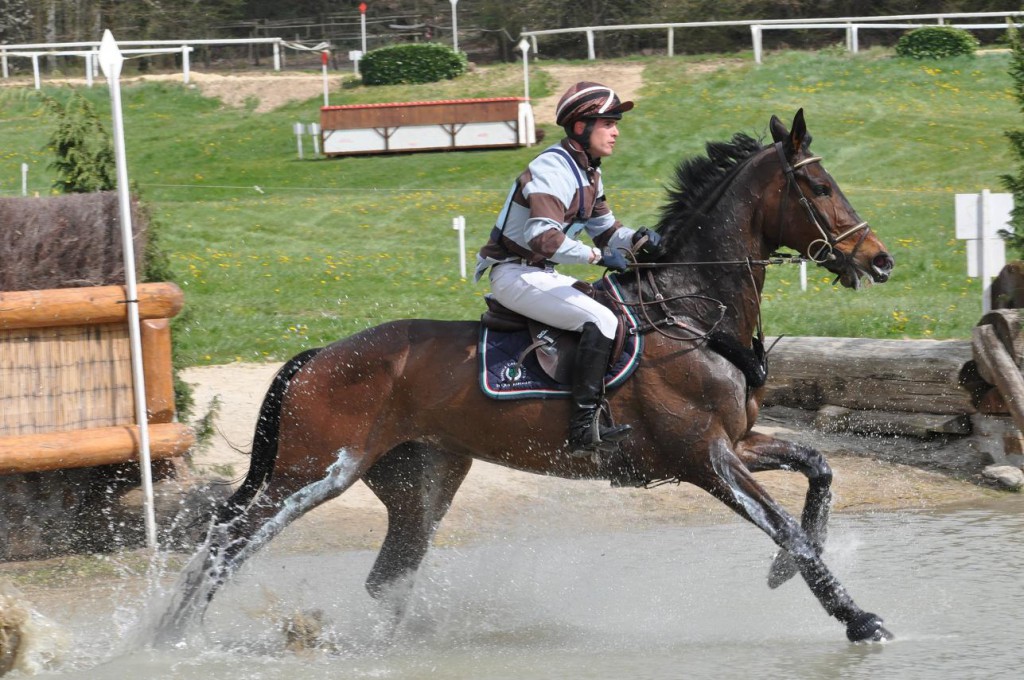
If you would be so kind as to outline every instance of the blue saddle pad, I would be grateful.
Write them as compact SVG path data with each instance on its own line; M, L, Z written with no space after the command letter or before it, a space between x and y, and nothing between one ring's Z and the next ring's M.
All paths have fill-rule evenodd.
M489 397L502 400L537 398L569 398L572 386L556 382L542 370L533 351L526 357L521 366L516 365L518 357L531 342L530 334L526 330L511 332L500 332L481 326L478 348L481 390ZM629 331L637 327L637 321L628 308L625 317L627 334L622 352L605 377L605 386L611 388L620 385L633 373L638 365L642 351L642 337ZM621 295L616 284L611 283L609 293L621 301Z

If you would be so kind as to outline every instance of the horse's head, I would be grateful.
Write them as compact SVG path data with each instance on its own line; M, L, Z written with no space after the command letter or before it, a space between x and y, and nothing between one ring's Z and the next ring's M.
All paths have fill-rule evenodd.
M866 276L876 282L886 282L895 263L883 245L850 204L834 179L822 166L820 158L809 153L811 138L807 131L802 108L796 114L790 131L775 115L771 117L770 128L776 152L774 162L780 164L783 177L776 210L778 217L774 225L768 220L765 236L769 242L794 249L836 275L844 287L859 288L861 277Z

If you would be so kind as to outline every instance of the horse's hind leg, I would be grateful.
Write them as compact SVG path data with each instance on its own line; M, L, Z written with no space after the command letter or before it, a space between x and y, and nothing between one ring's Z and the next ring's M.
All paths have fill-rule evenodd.
M846 625L848 638L852 641L879 641L892 639L893 635L882 626L882 620L876 615L860 609L824 563L811 539L795 520L758 484L751 473L724 439L716 439L709 443L707 473L692 481L708 491L767 533L778 546L791 555L808 586L827 612Z
M420 443L410 442L397 447L383 457L366 473L363 480L385 505L388 513L388 530L381 549L366 582L367 591L376 599L387 598L399 619L403 613L414 575L427 551L438 525L448 510L454 496L471 467L473 459L448 453Z
M789 470L798 472L807 477L809 484L802 513L801 525L820 555L825 542L832 498L831 490L832 470L822 454L813 448L773 438L766 435L752 433L737 444L736 453L747 469L753 473L776 470ZM780 550L776 555L769 571L768 584L770 588L777 588L798 573L797 565L788 552Z

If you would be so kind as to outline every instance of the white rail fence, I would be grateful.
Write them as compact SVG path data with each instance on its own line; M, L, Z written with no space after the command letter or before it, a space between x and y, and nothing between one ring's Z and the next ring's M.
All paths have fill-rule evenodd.
M93 77L98 75L98 57L100 41L87 42L45 43L0 45L0 70L3 78L9 78L9 58L26 58L31 59L36 90L40 88L40 76L39 57L47 56L84 57L87 83L91 86ZM258 45L267 43L272 47L274 70L280 71L283 63L282 46L287 44L282 38L243 38L233 39L156 40L152 41L122 41L118 44L130 48L121 50L124 54L147 55L152 54L181 53L183 82L188 83L190 72L190 54L196 46Z
M531 41L534 53L538 53L538 37L562 34L581 33L586 35L588 59L596 59L594 36L598 32L661 30L667 31L667 56L675 56L675 29L748 26L751 30L755 62L761 63L763 51L762 35L765 30L804 30L815 29L846 30L846 44L849 51L858 52L859 30L875 30L910 29L928 25L949 25L967 30L1005 29L1007 20L1024 15L1024 10L1001 12L953 13L939 13L885 16L811 18L799 20L749 20L632 24L524 31L522 35ZM966 19L1002 19L1002 23L960 23Z

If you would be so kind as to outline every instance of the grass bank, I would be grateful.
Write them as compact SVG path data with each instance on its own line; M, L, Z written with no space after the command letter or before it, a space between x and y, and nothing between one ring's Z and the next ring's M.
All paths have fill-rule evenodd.
M187 300L187 312L176 328L185 363L196 364L285 358L306 347L322 344L397 317L473 319L479 315L486 286L460 279L453 216L466 216L468 260L486 237L510 181L538 149L497 150L297 161L292 122L316 120L320 97L259 114L252 107L229 108L177 83L144 83L123 89L130 174L162 227L163 243ZM981 314L980 282L967 278L964 244L954 238L953 194L1000 189L998 175L1015 170L1003 132L1024 125L1012 95L1006 55L928 62L898 60L883 52L770 54L760 67L747 58L645 58L640 104L625 122L616 154L606 162L607 192L619 217L632 226L655 222L674 164L701 151L705 141L728 138L737 130L763 136L773 112L788 121L803 106L817 152L863 217L867 218L898 261L892 281L857 293L832 287L825 272L812 269L807 292L800 290L797 268L772 269L764 294L765 329L770 334L935 338L966 337ZM30 86L0 89L0 191L10 196L20 189L20 162L30 163L33 188L45 192L51 180L45 143L52 125ZM521 66L497 66L449 83L386 88L334 87L332 103L517 95L521 90ZM532 96L548 94L552 86L542 61L531 70ZM106 111L105 87L94 87L87 95ZM559 132L542 117L542 126L553 139ZM592 78L601 80L601 62L596 62Z

